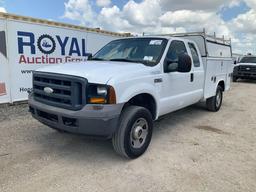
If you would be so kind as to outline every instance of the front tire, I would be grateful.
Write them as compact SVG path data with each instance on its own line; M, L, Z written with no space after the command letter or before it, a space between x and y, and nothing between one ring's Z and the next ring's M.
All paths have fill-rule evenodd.
M133 159L138 157L142 155L147 149L150 143L152 135L153 127L153 121L151 113L146 108L135 106L129 106L124 109L121 115L119 126L118 130L114 134L112 139L112 143L115 151L120 155L127 158Z
M221 108L223 97L223 90L221 86L218 86L216 91L216 95L206 100L206 105L208 110L214 112L220 111L218 110Z

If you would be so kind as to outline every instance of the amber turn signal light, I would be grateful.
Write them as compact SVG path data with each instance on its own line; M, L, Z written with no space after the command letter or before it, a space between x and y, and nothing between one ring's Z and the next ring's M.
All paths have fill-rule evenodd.
M116 94L114 89L111 85L109 88L109 95L108 100L109 98L108 103L111 104L116 104Z
M90 99L90 103L99 104L105 104L106 103L106 99L104 98L97 98L93 97L91 98Z

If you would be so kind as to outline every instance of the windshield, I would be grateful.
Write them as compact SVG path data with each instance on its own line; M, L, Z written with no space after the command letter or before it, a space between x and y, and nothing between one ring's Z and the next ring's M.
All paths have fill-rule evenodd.
M240 61L240 63L256 63L256 57L243 57Z
M157 64L160 60L161 58L167 43L167 40L162 38L128 38L130 39L125 39L115 40L111 42L105 46L89 60L96 60L113 61L117 61L134 62L141 63L152 66Z

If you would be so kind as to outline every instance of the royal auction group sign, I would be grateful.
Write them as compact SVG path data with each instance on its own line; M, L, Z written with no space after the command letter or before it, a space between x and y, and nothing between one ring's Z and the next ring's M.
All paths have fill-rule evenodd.
M32 74L34 70L46 66L73 62L81 62L86 64L87 55L96 53L99 49L112 40L120 38L118 35L109 34L83 30L73 29L51 25L41 24L17 20L2 19L0 18L0 95L0 103L13 102L18 101L27 100L28 96L27 92L32 90Z

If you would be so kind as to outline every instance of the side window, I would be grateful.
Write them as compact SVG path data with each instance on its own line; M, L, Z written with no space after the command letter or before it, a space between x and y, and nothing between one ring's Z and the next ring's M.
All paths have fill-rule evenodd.
M173 41L172 41L169 47L169 49L166 56L166 61L164 67L164 71L169 72L167 73L177 71L178 67L178 60L179 56L185 53L187 53L187 50L185 45L184 42L176 40L175 40Z
M184 42L175 40L173 41L172 41L167 54L167 59L169 60L178 62L178 57L182 54L187 53L187 52Z
M194 44L192 43L188 43L192 56L192 59L195 67L200 67L200 61L198 53L196 48Z

